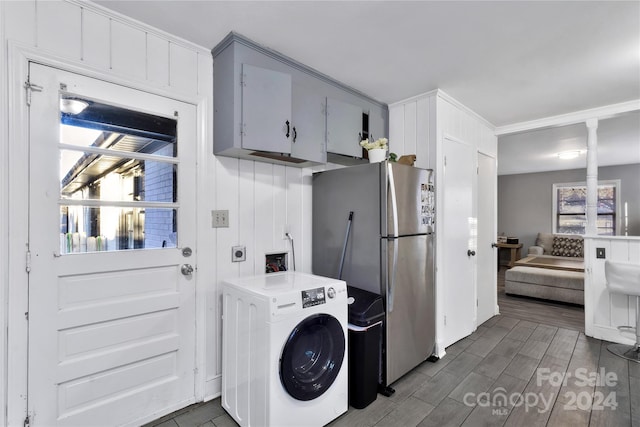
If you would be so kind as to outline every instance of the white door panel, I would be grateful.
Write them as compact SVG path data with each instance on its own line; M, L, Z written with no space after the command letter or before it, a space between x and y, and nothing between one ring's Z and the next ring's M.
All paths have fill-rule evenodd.
M443 187L444 206L441 211L446 214L442 216L444 237L443 242L444 259L443 286L445 294L445 339L447 343L452 343L472 333L475 327L476 304L475 299L475 256L469 256L467 250L475 251L475 219L473 215L473 181L475 173L473 151L470 145L445 138L443 144L445 161Z
M497 268L496 251L492 246L497 236L496 225L496 193L497 179L495 158L478 153L478 239L477 251L477 284L478 304L477 325L481 324L496 314L497 300Z
M192 105L36 64L30 64L30 81L43 87L42 91L33 93L30 114L29 248L31 255L31 271L29 275L29 316L28 403L32 426L70 425L77 426L135 424L135 420L163 414L167 411L194 401L195 336L195 273L186 276L181 273L181 265L195 262L195 251L189 258L182 255L182 247L195 248L195 176L196 108ZM106 195L106 184L101 184L101 197L78 200L61 198L60 125L59 99L61 91L98 102L175 120L177 128L177 154L159 159L152 153L139 154L133 150L134 163L146 164L144 197L130 200ZM86 252L88 238L81 230L61 236L62 218L70 219L67 205L82 212L82 222L100 221L99 229L105 230L112 212L119 212L117 229L134 232L121 213L128 209L146 215L146 222L137 223L135 232L143 235L142 248ZM153 202L150 159L155 164L166 165L175 175L173 201ZM161 227L168 227L167 236L177 236L152 249L144 236L151 235L152 221L159 221L154 212L169 215ZM86 151L96 150L96 163L108 156L100 151L107 148L93 144L89 149L69 149L79 157L92 158ZM85 241L82 253L65 253L63 241L67 238ZM115 244L128 245L125 235L110 236L98 234L112 250ZM87 171L90 167L78 160L70 171ZM112 156L128 158L119 147ZM128 179L119 171L118 183ZM118 170L127 169L126 161Z

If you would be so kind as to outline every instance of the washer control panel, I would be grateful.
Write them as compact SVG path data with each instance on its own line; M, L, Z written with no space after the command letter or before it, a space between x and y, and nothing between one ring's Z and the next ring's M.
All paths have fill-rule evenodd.
M302 299L302 304L303 308L315 306L326 303L325 294L325 290L323 286L319 288L306 290L301 291Z

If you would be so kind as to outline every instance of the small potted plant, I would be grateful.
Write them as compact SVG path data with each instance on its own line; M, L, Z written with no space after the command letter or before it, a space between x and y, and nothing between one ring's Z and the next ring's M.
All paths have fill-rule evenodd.
M381 162L386 160L386 155L388 148L388 138L380 138L370 143L368 139L361 140L360 145L368 151L368 157L370 163Z

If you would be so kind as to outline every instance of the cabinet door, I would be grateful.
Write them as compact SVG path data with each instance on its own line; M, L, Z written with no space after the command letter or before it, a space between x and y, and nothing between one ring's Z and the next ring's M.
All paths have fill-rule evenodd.
M294 83L293 88L293 128L291 138L291 156L297 158L322 163L326 163L326 141L325 137L326 121L326 97L316 91L310 89L303 85Z
M246 149L284 153L290 153L291 147L289 136L291 132L291 113L292 89L291 75L242 63L242 148Z
M368 116L369 118L369 140L374 141L380 138L388 138L385 128L386 119L387 118L383 117L384 112L376 109L371 109Z
M362 158L362 148L359 144L362 131L362 108L339 100L327 98L327 151L333 153Z

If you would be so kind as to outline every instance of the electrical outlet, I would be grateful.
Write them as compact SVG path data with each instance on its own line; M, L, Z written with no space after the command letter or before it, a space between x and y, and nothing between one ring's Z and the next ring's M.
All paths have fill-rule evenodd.
M606 258L605 253L605 248L596 248L596 258L602 259Z
M229 227L229 210L211 210L212 220L212 228Z
M244 246L233 246L232 249L232 262L241 262L246 260L246 247Z

